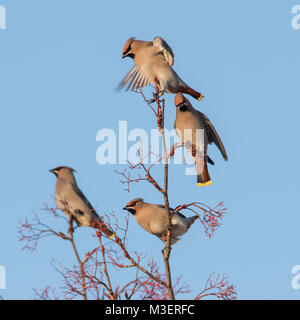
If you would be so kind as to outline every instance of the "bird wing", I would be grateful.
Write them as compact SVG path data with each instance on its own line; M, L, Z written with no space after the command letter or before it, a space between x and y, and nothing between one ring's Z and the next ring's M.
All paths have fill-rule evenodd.
M79 197L84 203L87 207L89 212L95 214L98 218L98 215L95 210L91 204L87 199L81 190L77 187L73 187L73 190L78 197L79 195ZM78 208L77 210L79 210Z
M165 206L161 204L156 204L155 206L159 207L160 208L165 209ZM170 208L170 213L173 214L174 213L174 209L170 207L169 210Z
M130 90L134 91L138 89L148 85L150 82L146 74L143 70L143 68L139 68L136 64L122 80L118 87L120 89L127 86L126 91Z
M80 189L78 188L73 188L74 192L81 198L88 207L89 209L93 209L92 205L91 204L87 199Z
M182 218L185 218L186 220L186 216L180 212L179 211L177 212L174 211L177 210L170 207L170 212L171 216L176 215L174 214L178 213L176 214ZM158 204L157 207L165 209L165 206L160 204Z
M167 43L165 40L158 36L154 38L153 42L153 46L157 48L159 53L161 53L164 57L170 66L173 66L174 64L174 54L171 48Z
M219 149L225 161L229 160L224 146L216 130L210 121L208 117L204 114L197 110L197 112L201 119L205 127L205 129L207 133L209 143L215 143L216 145Z
M179 216L182 218L186 219L186 216L185 215L178 211L177 214Z

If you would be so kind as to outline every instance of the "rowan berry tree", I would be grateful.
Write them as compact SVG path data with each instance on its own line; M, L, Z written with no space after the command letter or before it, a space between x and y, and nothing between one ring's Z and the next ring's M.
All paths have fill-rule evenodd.
M26 218L19 222L19 234L24 250L35 251L40 241L50 236L59 238L70 246L77 263L70 267L66 267L61 261L52 260L52 265L60 277L62 283L58 289L47 286L42 289L33 289L34 298L43 300L54 299L74 299L123 300L137 299L150 300L158 300L175 299L179 295L185 294L188 299L198 300L210 296L220 299L229 300L236 299L236 287L229 283L226 277L219 274L210 274L207 281L197 295L193 297L190 296L191 291L180 275L173 279L169 260L172 253L171 237L172 231L168 189L169 160L173 157L177 149L184 146L180 144L175 144L168 150L166 144L165 129L165 100L160 98L157 84L153 96L154 107L146 97L141 88L137 90L144 102L153 112L155 121L162 138L162 154L156 155L158 160L146 166L144 159L150 154L144 155L140 152L140 161L136 163L128 162L127 168L123 172L115 171L121 178L121 183L125 185L128 193L132 184L139 182L150 183L162 196L165 206L165 213L167 217L166 234L164 240L165 245L162 251L162 257L164 264L164 270L160 270L159 263L148 257L145 252L137 252L132 248L128 247L126 241L128 233L129 213L121 219L113 212L101 217L103 226L110 229L114 232L114 236L110 239L102 232L102 228L94 229L94 236L97 240L97 245L86 253L79 252L72 219L68 219L57 207L44 204L43 213L54 219L64 220L67 232L59 231L45 223L41 214L35 213L31 219ZM193 202L180 204L175 208L175 212L190 211L197 215L207 236L211 237L220 224L226 211L222 202L212 208L196 200ZM153 167L159 163L163 163L163 185L159 184L158 179L152 173ZM127 279L116 284L113 278L117 271L125 276L121 279Z

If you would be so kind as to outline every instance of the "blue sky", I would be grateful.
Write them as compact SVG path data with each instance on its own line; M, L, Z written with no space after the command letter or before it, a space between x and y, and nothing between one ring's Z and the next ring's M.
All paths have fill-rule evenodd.
M118 217L125 214L121 209L125 203L137 196L143 196L147 202L163 203L162 196L146 184L133 185L129 194L124 191L114 170L125 167L112 165L100 166L96 161L96 151L100 144L96 139L97 132L104 127L118 131L118 120L128 120L128 129L143 128L149 131L154 125L153 117L138 95L113 90L134 62L129 59L121 60L121 52L125 41L132 36L145 40L151 40L158 35L167 40L175 54L175 70L187 82L206 96L202 103L195 102L195 106L210 117L222 137L230 160L225 163L215 146L210 146L209 153L217 165L210 168L213 184L205 188L196 188L195 177L184 175L184 166L170 166L170 205L198 200L212 206L223 200L228 210L222 226L211 240L205 237L201 224L195 224L181 242L175 245L171 259L173 277L182 275L192 290L191 298L202 288L211 272L225 274L236 285L239 299L300 299L300 292L291 288L292 267L300 263L299 248L300 238L298 228L300 221L298 205L300 175L298 168L300 153L296 139L299 135L299 116L300 31L291 28L292 8L298 2L289 0L241 1L138 1L124 2L36 0L18 1L0 1L7 9L7 30L0 30L1 174L0 185L2 217L0 227L0 264L6 268L8 289L0 291L4 298L27 299L32 297L32 288L42 288L47 285L60 286L59 276L50 265L52 256L70 266L74 261L70 248L64 241L46 239L41 242L37 253L31 254L21 250L22 245L18 240L17 227L19 219L32 216L32 210L40 212L44 202L51 204L56 178L47 171L58 165L69 165L77 170L76 178L82 190L101 213L114 211ZM139 228L134 220L130 219L128 249L142 251L152 256L162 265L161 253L162 243ZM76 235L83 253L96 246L89 229L80 229ZM175 116L173 96L167 95L166 127L172 129Z

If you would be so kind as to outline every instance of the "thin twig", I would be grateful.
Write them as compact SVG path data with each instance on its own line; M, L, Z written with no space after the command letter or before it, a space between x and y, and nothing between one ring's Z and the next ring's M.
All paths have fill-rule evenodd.
M103 270L107 280L109 290L112 300L115 300L115 298L112 286L110 279L110 277L108 273L107 264L106 260L105 249L102 243L102 236L101 232L98 232L97 235L100 245L103 261Z
M162 101L162 109L160 123L161 128L160 132L162 137L163 157L164 161L164 183L163 194L164 200L167 219L167 231L166 246L162 252L165 266L166 274L166 283L169 294L170 300L175 300L174 292L172 286L171 274L169 260L171 252L171 231L172 233L171 226L171 217L169 205L168 192L168 161L166 144L164 128L165 103L164 98ZM159 101L157 97L158 103L159 105Z
M84 300L87 300L86 284L85 279L85 274L84 265L80 258L79 254L74 241L73 234L73 217L74 216L70 215L69 224L69 240L71 243L72 247L79 265L81 274L81 282L82 290L81 294L82 294Z

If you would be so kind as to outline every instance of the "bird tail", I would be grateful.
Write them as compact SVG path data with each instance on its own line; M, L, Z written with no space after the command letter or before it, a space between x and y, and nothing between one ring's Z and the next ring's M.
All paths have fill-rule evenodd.
M203 166L200 166L196 164L197 176L197 186L203 187L201 186L207 186L211 184L212 182L212 181L209 174L207 166L207 162L205 158L205 160Z
M113 239L113 238L115 235L115 233L108 229L105 231L103 229L103 231L109 239Z
M101 231L110 239L112 239L115 235L115 233L108 228L102 219L98 219L100 220L95 221L94 225L91 227L93 227L100 230Z
M190 87L188 86L181 86L179 92L185 93L200 101L204 98L204 95L196 91Z
M198 216L194 216L187 219L189 220L187 224L187 229L189 229L194 222L198 219Z

